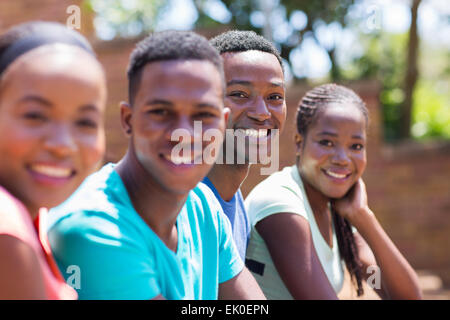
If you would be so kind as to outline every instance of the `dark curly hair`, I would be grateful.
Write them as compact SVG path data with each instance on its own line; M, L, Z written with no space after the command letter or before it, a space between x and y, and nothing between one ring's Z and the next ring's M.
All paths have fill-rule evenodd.
M133 105L133 99L139 85L143 67L149 63L160 61L175 60L205 60L211 62L217 68L223 80L223 64L220 56L216 49L211 46L207 39L202 36L191 31L174 31L171 30L153 33L138 43L131 54L128 68L129 92L129 96L130 104Z
M297 130L299 134L306 136L309 128L316 118L317 112L320 108L326 107L332 103L337 103L341 105L352 105L358 107L366 119L366 125L368 125L368 111L364 103L356 93L345 87L334 84L326 84L314 88L306 93L299 103L297 114ZM363 273L362 264L360 260L358 251L353 234L351 224L332 208L332 215L340 254L344 260L347 268L351 276L353 283L356 283L358 296L363 295L363 289L362 285Z
M251 50L255 50L265 52L272 54L276 57L280 64L283 70L282 59L279 52L275 46L269 41L263 37L259 35L253 31L246 31L232 30L223 33L211 39L210 38L210 43L218 50L220 54L227 52L242 52Z

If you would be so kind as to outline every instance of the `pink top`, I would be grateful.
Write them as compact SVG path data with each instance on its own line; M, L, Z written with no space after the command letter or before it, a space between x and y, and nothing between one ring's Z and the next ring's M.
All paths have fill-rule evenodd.
M44 228L38 226L44 226L47 209L41 209L35 223L37 227L36 229L27 210L20 201L15 198L3 188L0 185L0 234L10 235L24 242L34 250L38 259L40 266L40 271L43 277L45 285L47 298L51 300L73 300L78 298L76 292L73 288L66 284L52 256Z

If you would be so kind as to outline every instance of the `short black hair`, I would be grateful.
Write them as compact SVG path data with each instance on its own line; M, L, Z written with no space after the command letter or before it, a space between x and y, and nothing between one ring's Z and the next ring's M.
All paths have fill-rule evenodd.
M224 86L223 64L222 59L216 49L210 44L206 38L192 31L179 31L169 30L167 31L155 32L139 42L131 54L127 73L129 82L129 99L130 105L133 105L133 101L139 85L143 68L146 64L159 61L178 60L205 60L210 62L216 67L220 74Z
M281 56L279 52L275 46L270 41L259 35L253 31L230 30L218 35L210 40L210 42L219 52L221 54L228 52L242 52L246 51L255 50L265 52L272 54L276 57L280 64L283 70L283 65Z

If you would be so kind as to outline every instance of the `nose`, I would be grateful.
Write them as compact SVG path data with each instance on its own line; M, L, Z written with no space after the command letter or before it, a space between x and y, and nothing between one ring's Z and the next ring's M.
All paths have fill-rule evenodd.
M335 164L343 166L347 165L350 161L350 159L345 149L345 148L340 147L336 147L332 157L332 163Z
M170 136L170 140L175 144L182 142L184 144L192 144L196 141L202 139L202 128L201 121L194 122L193 123L189 117L181 117L177 119L179 120L173 122L173 126L169 129L168 135Z
M66 124L59 123L52 126L47 135L45 139L45 148L53 154L58 157L63 158L77 151L77 145L75 139L71 130L70 126Z
M247 114L249 118L250 118L257 121L262 122L271 118L271 114L267 106L263 97L257 97L255 105L251 110L249 110Z

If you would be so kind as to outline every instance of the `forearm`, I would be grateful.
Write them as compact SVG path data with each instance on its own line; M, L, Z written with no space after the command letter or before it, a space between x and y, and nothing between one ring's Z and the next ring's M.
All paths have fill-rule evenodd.
M219 284L219 300L267 300L263 293L253 276L245 266L242 271L238 275L231 279L223 283Z
M421 299L422 295L420 290L416 273L391 240L382 227L370 209L366 209L356 216L352 224L356 227L371 249L374 255L381 273L381 282L385 288L383 288L388 294L391 299Z

